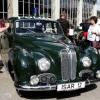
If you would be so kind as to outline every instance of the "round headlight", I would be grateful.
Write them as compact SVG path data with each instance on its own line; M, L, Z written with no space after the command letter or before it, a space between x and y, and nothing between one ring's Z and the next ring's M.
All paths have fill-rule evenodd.
M48 71L50 68L50 61L49 60L45 58L40 58L42 59L38 60L38 66L41 71Z
M30 80L30 84L33 85L37 85L39 82L39 78L35 75L33 76L31 76Z
M92 63L91 59L88 57L83 57L82 60L83 66L86 67L90 67Z

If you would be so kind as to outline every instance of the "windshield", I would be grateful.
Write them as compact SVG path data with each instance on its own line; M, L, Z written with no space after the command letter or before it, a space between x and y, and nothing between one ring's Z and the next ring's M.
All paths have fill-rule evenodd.
M16 21L15 26L16 30L16 34L19 35L40 35L38 34L47 35L49 34L54 35L63 34L63 32L59 23L55 21L40 20L30 19L32 20L23 19L25 20L20 20Z

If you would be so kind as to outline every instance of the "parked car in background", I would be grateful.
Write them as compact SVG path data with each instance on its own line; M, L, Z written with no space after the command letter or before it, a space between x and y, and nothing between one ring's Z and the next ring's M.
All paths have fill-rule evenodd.
M60 25L57 21L49 20L51 19L30 18L18 18L15 20L11 21L12 27L5 33L9 41L9 47L2 56L4 62L14 82L14 84L16 88L19 92L24 91L51 91L55 90L59 92L60 91L71 91L84 88L88 85L92 84L98 81L100 81L100 56L95 48L88 46L82 48L82 45L81 47L73 45L70 40L66 37L64 35L62 29Z

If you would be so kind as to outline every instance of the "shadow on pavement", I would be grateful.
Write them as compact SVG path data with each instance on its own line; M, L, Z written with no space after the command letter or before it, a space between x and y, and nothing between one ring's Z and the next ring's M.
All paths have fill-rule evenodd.
M82 92L83 93L88 92L93 90L97 88L97 85L95 84L88 86L84 89L74 91L70 92L59 92L53 91L47 92L49 91L45 92L23 92L23 93L22 97L28 99L36 99L34 100L39 99L50 99L54 98L61 99L73 97L80 96Z
M2 73L4 72L0 70L0 73Z

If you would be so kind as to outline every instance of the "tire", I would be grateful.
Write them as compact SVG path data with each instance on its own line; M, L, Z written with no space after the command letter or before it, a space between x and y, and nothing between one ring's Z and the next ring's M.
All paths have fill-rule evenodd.
M15 77L14 79L14 72L13 67L10 62L9 60L8 63L8 71L10 75L12 80L14 81Z
M16 90L17 94L21 97L23 96L23 92L17 89Z
M2 60L0 60L0 67L3 67L4 65Z
M0 71L2 69L4 65L2 61L0 59Z
M27 94L25 93L27 92L16 89L17 94L21 97L23 97Z

